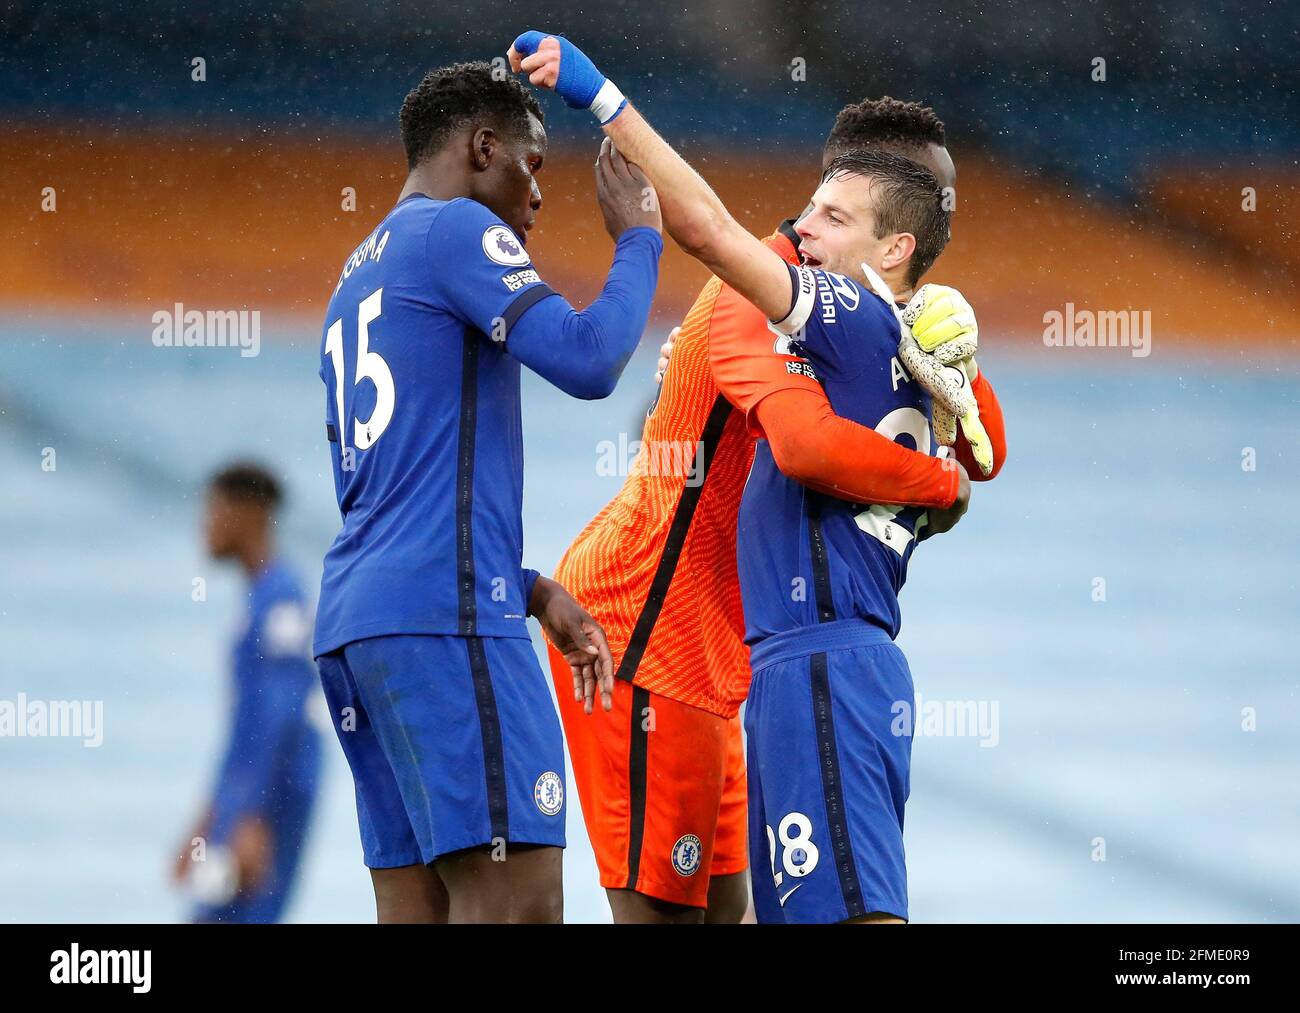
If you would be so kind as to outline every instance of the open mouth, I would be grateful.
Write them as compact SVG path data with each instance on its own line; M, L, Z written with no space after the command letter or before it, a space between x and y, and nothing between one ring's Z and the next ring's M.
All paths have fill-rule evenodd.
M801 257L803 265L812 268L820 268L823 262L818 258L810 254L805 251L801 251Z

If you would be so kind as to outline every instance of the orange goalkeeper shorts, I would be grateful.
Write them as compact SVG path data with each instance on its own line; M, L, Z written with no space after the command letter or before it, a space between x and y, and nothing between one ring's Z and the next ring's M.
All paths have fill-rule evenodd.
M611 712L604 712L598 703L590 716L574 700L572 672L561 654L548 644L550 664L582 809L604 888L628 890L690 907L706 907L710 877L742 873L747 867L747 788L740 716L727 719L616 679Z

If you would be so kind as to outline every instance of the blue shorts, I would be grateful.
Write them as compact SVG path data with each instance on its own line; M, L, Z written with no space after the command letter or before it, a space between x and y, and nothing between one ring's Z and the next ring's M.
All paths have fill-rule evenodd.
M770 637L751 648L753 678L745 714L748 753L750 844L755 911L759 923L835 923L877 911L908 918L903 829L904 807L908 796L912 722L897 721L900 702L914 708L913 682L904 655L884 631L859 620L844 620Z
M561 729L550 692L530 640L432 635L397 635L357 640L317 659L324 692L338 736L353 774L364 861L372 869L430 863L449 853L477 846L508 844L565 845L564 759Z

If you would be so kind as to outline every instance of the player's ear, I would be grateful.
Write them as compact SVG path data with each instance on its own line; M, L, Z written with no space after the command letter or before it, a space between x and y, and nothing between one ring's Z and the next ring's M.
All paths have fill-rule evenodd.
M889 238L882 264L882 269L889 270L907 262L914 253L917 243L914 235L910 233L897 233Z
M500 141L494 130L489 127L482 127L475 130L471 136L470 147L470 158L476 169L483 171L489 167Z

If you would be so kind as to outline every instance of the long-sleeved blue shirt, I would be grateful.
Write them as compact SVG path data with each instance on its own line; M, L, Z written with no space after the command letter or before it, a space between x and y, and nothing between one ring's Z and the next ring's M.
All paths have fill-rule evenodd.
M465 197L441 202L416 193L400 202L346 261L326 314L320 352L326 416L342 528L325 558L313 651L318 657L357 639L393 634L436 634L525 638L530 572L523 569L523 449L519 368L524 364L575 397L594 398L609 394L642 336L656 283L662 240L653 228L630 228L619 239L604 291L588 309L576 311L538 276L520 237L484 206Z

